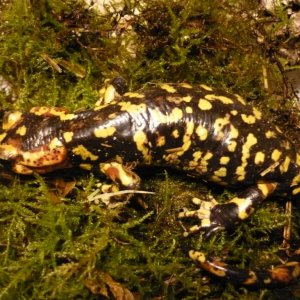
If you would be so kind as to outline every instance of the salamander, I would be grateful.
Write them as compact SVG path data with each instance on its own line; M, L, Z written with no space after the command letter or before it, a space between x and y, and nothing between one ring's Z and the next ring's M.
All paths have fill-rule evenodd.
M139 166L160 166L177 169L210 183L223 186L228 189L236 191L237 195L224 204L194 199L199 208L193 211L186 210L178 214L180 218L199 218L199 225L192 226L184 235L204 231L208 237L216 231L228 228L249 217L261 203L271 196L284 195L287 199L298 198L300 191L300 154L293 143L284 135L280 129L264 118L258 109L247 104L243 98L237 95L201 84L191 85L187 83L169 84L150 84L135 92L124 92L119 80L114 80L103 91L101 101L93 108L76 111L71 113L62 108L50 107L34 107L29 112L11 111L1 111L0 150L1 163L17 174L29 175L35 173L43 174L62 169L78 168L105 175L122 189L137 189L140 184L140 179L133 169ZM286 264L268 270L254 271L240 269L211 259L201 252L192 250L188 253L194 261L207 271L221 277L230 277L232 281L239 284L265 286L290 283L300 275L300 261L295 259Z

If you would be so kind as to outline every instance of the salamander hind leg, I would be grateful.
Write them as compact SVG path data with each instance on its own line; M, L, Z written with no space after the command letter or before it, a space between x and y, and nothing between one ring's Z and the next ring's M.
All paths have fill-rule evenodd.
M120 189L126 189L135 190L139 188L140 184L140 177L135 173L128 167L120 163L116 162L108 162L110 163L106 163L100 164L100 171L113 181L116 185L117 184Z
M124 164L114 161L111 162L101 163L99 167L100 171L114 183L110 184L103 184L100 189L96 190L88 197L88 201L97 203L101 198L101 201L112 207L118 206L119 204L127 202L133 194L154 194L154 192L144 191L139 190L140 184L140 178L132 169L132 167L123 165ZM110 201L113 199L118 201L116 204ZM121 203L119 200L121 199Z
M186 232L186 236L194 232L204 231L207 237L217 230L228 228L245 219L252 214L259 204L271 194L273 193L277 185L276 183L258 182L256 185L249 188L224 204L218 204L214 199L211 203L196 198L192 201L199 206L198 210L182 212L179 216L181 218L199 218L200 224L192 227ZM248 285L262 287L276 285L283 285L288 284L300 276L300 250L285 264L277 266L272 269L254 271L240 268L213 259L201 252L197 251L191 250L188 255L202 268L214 275L220 277L225 277L235 284L242 285Z
M242 192L226 203L220 204L214 200L210 202L196 198L192 199L194 203L199 206L199 209L192 211L187 210L179 214L179 218L199 218L200 224L191 227L185 234L187 237L187 235L201 231L205 232L206 236L210 235L214 232L223 229L229 228L233 226L237 223L247 218L252 214L258 205L274 191L276 187L276 183L260 182Z
M111 204L112 198L117 198L119 202L121 196L122 202L126 202L130 197L134 193L149 193L145 192L137 191L140 185L140 177L135 173L128 167L118 162L113 161L111 162L101 163L99 166L99 171L107 177L114 183L110 184L103 184L100 189L93 192L88 198L89 202L93 202L97 203L101 198L101 201L112 207L117 206L120 204Z

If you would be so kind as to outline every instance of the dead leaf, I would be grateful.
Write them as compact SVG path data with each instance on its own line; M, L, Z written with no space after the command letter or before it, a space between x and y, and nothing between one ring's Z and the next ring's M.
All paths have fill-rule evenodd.
M109 299L111 294L113 295L114 299L119 300L136 300L136 299L132 293L126 288L112 278L109 274L105 273L101 273L97 272L98 274L95 275L96 279L89 279L85 281L85 285L93 294L97 295L101 295Z

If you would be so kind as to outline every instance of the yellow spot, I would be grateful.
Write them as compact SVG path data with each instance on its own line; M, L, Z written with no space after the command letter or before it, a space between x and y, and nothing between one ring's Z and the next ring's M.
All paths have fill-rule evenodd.
M115 119L117 115L117 113L112 113L108 115L108 119Z
M174 138L178 138L179 136L179 132L176 128L171 134Z
M262 115L262 114L257 108L253 107L253 113L256 118L257 119L261 119Z
M44 115L57 116L59 117L61 121L70 120L76 118L76 115L67 113L65 109L54 107L35 107L31 109L30 112L40 116L40 115Z
M241 165L237 167L236 172L236 173L238 176L237 180L242 181L245 179L246 173L245 169L248 163L248 159L250 156L250 151L251 147L257 143L257 138L251 133L249 133L246 139L246 142L243 144L242 149Z
M202 263L204 263L206 261L206 257L205 257L204 253L192 250L190 250L189 253L190 258L195 261ZM224 275L225 277L225 272Z
M256 119L254 115L251 115L241 114L241 117L244 122L248 124L254 124L256 121Z
M3 130L7 131L8 130L12 128L17 122L19 122L22 117L22 113L17 111L15 112L9 113L9 114L5 116L2 126Z
M134 134L133 139L136 144L137 149L141 152L142 152L144 159L146 163L150 163L151 161L151 157L149 151L149 150L146 145L148 142L147 136L146 136L145 132L141 131L138 131Z
M156 145L157 147L161 147L161 146L165 145L166 141L165 136L159 136L156 141Z
M43 115L47 113L50 109L51 108L47 107L41 106L43 107L34 107L30 109L30 113L32 113L36 115Z
M235 116L239 113L238 112L237 110L231 110L230 113Z
M286 156L284 162L280 165L280 169L281 173L287 172L290 164L291 160L289 156Z
M237 128L235 128L231 123L230 125L230 129L229 134L230 138L234 139L238 138L239 134L239 132Z
M193 153L194 161L196 162L201 158L202 154L202 152L201 151L197 151Z
M182 155L184 152L188 150L191 144L191 136L194 130L194 123L192 122L188 122L186 125L186 131L183 137L183 144L181 148L182 148L182 151L178 152L178 155Z
M200 140L203 141L205 141L207 139L208 135L208 130L204 127L201 125L199 125L196 130L196 134L198 135Z
M204 96L206 97L205 98L208 100L218 100L225 104L233 104L233 100L225 96L220 96L213 94L208 94Z
M193 153L193 158L194 156L193 160L189 161L189 167L193 169L194 169L198 166L198 162L200 159L202 155L202 152L201 151L197 151Z
M168 95L167 97L166 95L166 100L173 103L179 104L183 102L186 102L187 103L191 102L192 98L192 97L188 95L188 96L181 97L177 95Z
M169 117L170 118L170 122L176 122L180 120L181 118L182 120L183 114L182 110L176 107L172 110L172 111Z
M160 109L157 108L153 109L148 109L151 117L152 122L157 125L162 124L176 123L181 120L183 116L183 112L180 108L176 107L167 115L163 114Z
M64 132L63 134L64 140L68 143L72 141L73 135L75 133L71 132Z
M221 140L224 136L224 132L222 130L225 126L226 125L230 123L230 116L229 114L225 114L227 115L223 118L217 118L215 121L213 126L215 135L217 140ZM238 133L236 129L232 126L233 130L235 130L238 135ZM234 134L233 132L229 134Z
M224 156L220 158L220 164L223 165L227 165L229 163L230 159L230 157L226 156Z
M85 160L89 159L93 161L97 160L98 158L98 156L93 154L86 148L82 145L80 145L72 149L72 152L76 155L81 156L82 159Z
M206 90L207 91L212 91L214 90L210 87L204 84L200 84L200 87Z
M0 142L2 142L5 138L7 134L8 133L3 133L1 134L0 135Z
M300 174L294 177L290 186L292 187L298 185L300 181Z
M187 83L181 83L181 85L180 83L181 87L188 88L188 89L192 89L193 87L193 86Z
M295 188L292 193L294 195L298 194L300 191L300 187L296 188Z
M218 183L222 181L222 179L215 175L214 175L210 177L210 179L213 183L214 182Z
M177 157L183 155L189 148L191 144L191 136L193 132L194 128L194 123L192 122L188 122L186 125L186 130L184 135L183 136L183 143L179 150L177 151L176 155Z
M276 133L274 131L268 130L265 134L268 139L273 138L271 137L276 137Z
M237 180L242 181L245 179L246 173L245 169L247 165L247 163L245 163L242 165L237 167L236 172L236 173L238 176Z
M237 100L241 103L245 105L247 104L243 97L241 97L241 96L237 94L233 94L235 95Z
M214 126L213 126L216 131L218 131L222 130L224 126L230 123L229 120L229 116L227 113L226 116L223 118L217 118L215 121Z
M274 191L277 185L277 184L268 183L264 183L262 182L257 184L258 189L261 191L265 199L268 195Z
M49 149L52 150L53 150L62 146L63 146L62 142L57 138L53 138L50 142L49 145Z
M271 155L271 159L275 161L278 161L282 154L282 152L277 149L273 150L273 151Z
M235 141L231 141L229 142L227 147L230 152L235 152L235 150L237 146L237 142Z
M252 206L252 202L250 199L244 198L235 197L229 202L231 203L235 203L238 207L238 215L239 219L243 220L249 217L249 216L254 210L254 208Z
M61 113L59 116L59 117L61 121L70 120L74 119L76 116L75 114L71 114Z
M25 135L27 130L25 125L24 125L20 127L16 130L16 133L20 135L20 136L24 136Z
M111 136L115 133L116 129L115 127L109 127L105 128L101 126L100 127L95 129L94 132L95 136L98 138L105 138Z
M221 167L221 168L215 171L214 170L214 175L218 177L226 177L227 175L227 169L225 167Z
M194 112L193 111L192 107L188 106L188 108L187 106L185 110L187 111L185 112L190 114Z
M161 83L160 88L165 90L170 93L175 93L176 91L176 89L172 86L168 84L162 84Z
M135 92L128 92L123 95L124 96L131 98L139 98L141 99L145 97L145 95L141 93Z
M191 96L186 96L182 97L182 99L183 101L188 103L191 102L192 98Z
M121 101L123 102L119 102L118 105L121 106L121 111L126 111L130 113L141 113L145 111L146 111L146 105L145 103L137 104L133 104L130 102L129 101L125 102Z
M84 170L90 171L92 169L92 165L90 164L85 164L83 163L79 165L80 168Z
M198 107L202 110L210 110L212 108L212 104L208 101L204 99L200 99L198 105Z
M209 160L213 157L213 153L209 152L207 152L203 158L203 160L208 161Z
M203 157L200 162L200 164L197 168L197 170L201 173L205 173L203 174L207 173L207 171L208 161L213 157L213 153L211 152L207 152Z
M300 165L300 154L297 153L296 156L296 163L299 167Z
M167 95L166 98L167 101L170 102L177 104L180 104L184 101L183 98L177 95Z
M260 151L255 154L254 163L257 165L262 164L264 162L265 158L265 154L262 152Z

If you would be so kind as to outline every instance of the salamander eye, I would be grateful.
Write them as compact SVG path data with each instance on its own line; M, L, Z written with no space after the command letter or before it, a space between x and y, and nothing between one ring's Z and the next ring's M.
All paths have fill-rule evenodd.
M122 95L128 90L128 86L126 81L123 77L119 76L114 78L110 81L110 83L120 95Z

